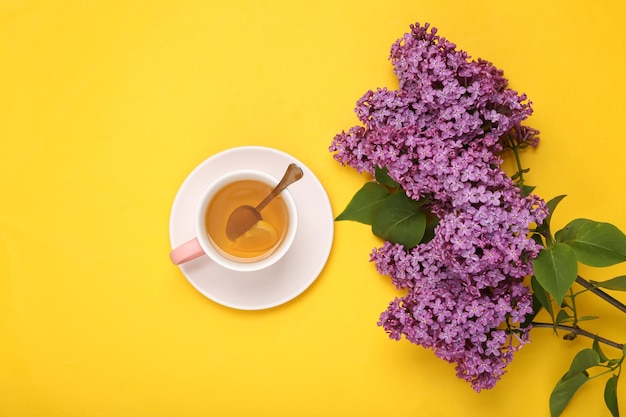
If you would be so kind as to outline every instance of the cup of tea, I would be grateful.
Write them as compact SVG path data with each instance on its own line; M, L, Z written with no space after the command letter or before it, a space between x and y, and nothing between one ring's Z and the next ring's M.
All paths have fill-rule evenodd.
M295 238L297 226L297 211L295 202L289 190L285 189L261 209L261 219L235 239L227 234L228 219L236 208L243 206L255 207L269 195L280 181L265 172L254 170L236 170L221 176L209 184L201 196L196 207L194 222L196 237L171 250L170 257L174 264L180 264L205 255L218 264L226 268L237 271L254 271L269 267L278 261L287 253Z

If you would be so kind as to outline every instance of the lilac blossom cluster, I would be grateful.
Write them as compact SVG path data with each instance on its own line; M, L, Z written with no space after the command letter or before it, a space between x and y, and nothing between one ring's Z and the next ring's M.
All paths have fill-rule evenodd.
M399 90L380 89L368 92L357 102L356 113L362 124L336 135L330 147L336 161L373 174L377 167L386 168L389 174L412 199L426 201L426 207L439 218L433 238L410 249L388 242L373 251L371 257L379 273L390 276L395 286L407 294L392 301L379 322L394 340L403 336L409 341L433 350L437 356L456 365L457 375L471 383L476 391L494 387L516 350L528 341L529 327L521 327L526 315L532 312L532 296L523 279L532 273L532 261L542 247L527 236L531 224L541 224L547 213L545 203L535 195L526 195L501 168L500 154L508 143L537 145L537 132L520 124L533 112L525 97L508 88L502 72L485 60L474 61L453 44L436 34L436 29L417 24L391 47L391 58L399 83Z

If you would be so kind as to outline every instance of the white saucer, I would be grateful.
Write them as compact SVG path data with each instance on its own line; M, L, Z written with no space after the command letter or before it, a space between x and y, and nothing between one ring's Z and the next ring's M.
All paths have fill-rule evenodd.
M244 310L257 310L271 308L290 301L306 290L316 279L326 263L331 249L334 231L334 221L329 198L321 183L309 168L295 158L283 152L265 147L248 146L230 149L214 155L196 167L184 181L175 198L170 217L170 241L173 248L195 237L194 217L197 201L207 184L221 175L234 169L255 169L264 171L280 179L289 163L296 162L304 171L303 178L288 188L296 203L298 214L298 226L296 238L285 257L269 268L255 272L237 272L226 269L214 263L204 256L180 265L181 270L191 285L208 298L227 307Z

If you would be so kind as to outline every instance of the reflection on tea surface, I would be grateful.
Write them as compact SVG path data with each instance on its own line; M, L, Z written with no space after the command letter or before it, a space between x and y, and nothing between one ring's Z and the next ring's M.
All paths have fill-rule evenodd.
M226 223L233 210L240 206L245 205L255 206L261 201L272 191L272 187L262 182L253 180L240 180L227 185L217 192L209 204L205 219L206 229L209 237L223 255L232 259L243 262L249 262L261 259L271 254L275 249L279 247L285 237L289 222L287 207L282 197L278 196L263 209L262 214L263 219L233 242L226 237Z

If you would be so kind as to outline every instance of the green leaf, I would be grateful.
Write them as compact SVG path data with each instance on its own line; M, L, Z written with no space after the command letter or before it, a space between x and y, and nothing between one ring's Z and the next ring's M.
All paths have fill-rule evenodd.
M372 230L375 235L390 242L402 244L407 249L412 248L421 242L424 235L426 223L426 214L420 209L421 203L411 199L403 192L398 192L385 199L377 212L372 226Z
M547 246L544 242L542 237L543 235L539 233L532 233L531 238L538 244L542 246Z
M533 312L529 314L526 315L523 323L521 323L520 327L522 328L526 328L532 324L534 320L537 315L541 310L543 308L541 303L536 296L534 292L532 295L532 308Z
M610 412L613 417L619 417L619 412L617 394L617 389L618 375L614 374L611 378L608 379L605 386L604 395L605 403Z
M553 213L558 205L566 196L567 195L560 195L553 198L546 203L546 207L548 211L548 215L545 220L551 220Z
M439 218L438 218L434 216L429 220L428 215L426 217L426 222L425 231L423 236L421 242L427 242L433 239L435 235L435 229L439 223Z
M599 316L586 315L578 318L578 321L586 321L595 320L599 318Z
M523 196L527 196L531 194L534 190L537 187L535 186L523 185L521 188L522 194Z
M573 316L569 315L565 310L559 310L556 317L556 324L559 324L567 322L572 322L573 320Z
M557 206L566 195L560 195L553 198L545 204L548 211L548 214L541 225L537 228L537 232L538 232L544 236L550 236L551 233L550 228L551 219L554 212Z
M564 375L563 379L568 379L586 370L591 367L599 365L600 361L600 356L595 350L587 348L579 352L574 358L571 364L568 372Z
M550 406L550 411L551 417L559 417L573 396L580 387L590 379L585 373L578 373L567 379L562 378L562 379L558 381L554 389L551 394L549 402Z
M583 384L589 380L587 369L596 366L600 363L600 355L593 349L582 349L574 358L567 373L558 381L550 397L550 411L552 417L556 417L560 415L576 392Z
M554 323L554 311L550 297L547 291L540 285L535 276L531 276L531 287L533 292L533 296L549 314Z
M597 352L600 359L600 362L605 362L609 361L609 359L603 352L598 341L597 335L596 337L594 337L594 338L592 346L593 350Z
M336 217L336 221L348 220L355 221L370 225L373 224L374 218L380 206L385 199L390 196L390 192L383 186L374 182L368 182L355 194L342 213Z
M555 300L558 305L562 304L564 297L568 290L575 281L578 270L578 262L575 254L572 248L563 243L556 243L553 247L542 250L533 262L533 271L536 278L539 283Z
M564 242L571 241L575 239L579 228L590 220L584 219L575 219L570 222L562 229L556 232L555 238L557 242Z
M381 184L386 185L392 188L399 188L399 184L390 177L388 173L388 169L386 167L382 168L381 168L377 166L375 169L375 179Z
M624 276L619 276L602 282L592 281L590 282L595 286L611 290L626 291L626 275L622 275Z
M566 239L561 241L570 245L574 250L579 261L587 265L597 267L603 267L613 265L621 262L626 261L626 235L615 226L611 224L582 219L577 219L575 225L566 234L559 236Z

